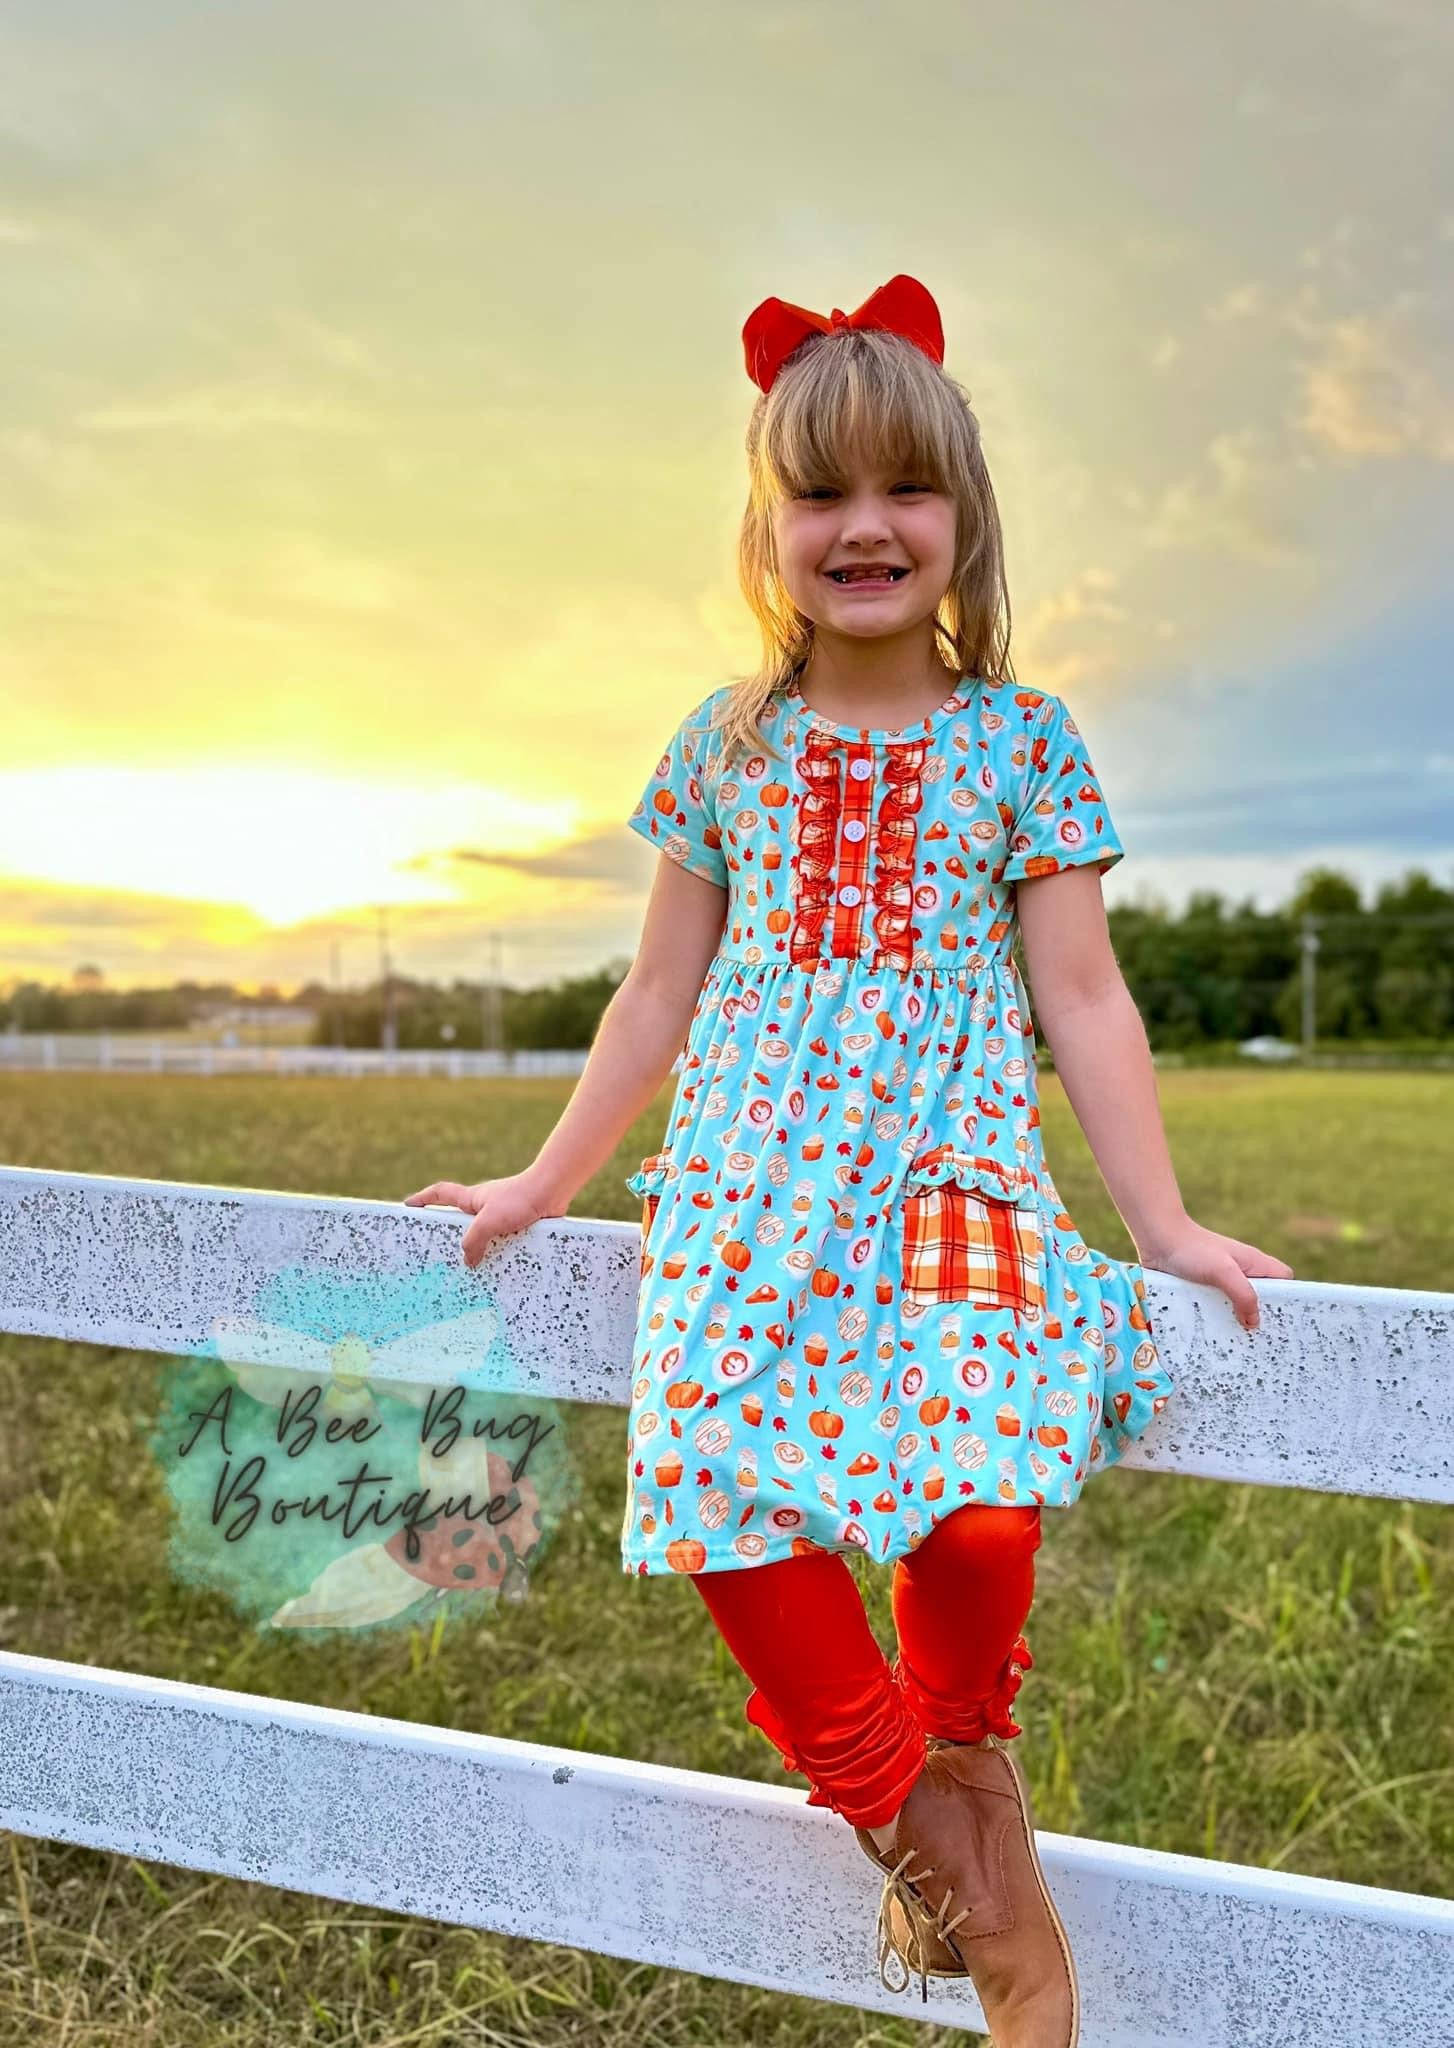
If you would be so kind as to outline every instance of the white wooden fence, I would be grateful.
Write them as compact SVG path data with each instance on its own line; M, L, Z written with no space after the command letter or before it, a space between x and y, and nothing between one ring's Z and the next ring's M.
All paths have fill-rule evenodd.
M984 2024L969 1983L931 1981L928 2005L880 1986L871 1935L880 1881L837 1816L806 1805L806 1792L6 1653L0 1656L0 1825L14 1831L966 2028ZM1082 2048L1454 2048L1454 1901L1040 1832L1039 1850L1076 1953L1083 1998ZM1454 1497L1454 1295L1262 1281L1262 1330L1243 1333L1221 1293L1148 1273L1148 1306L1178 1393L1124 1463L1140 1469L1448 1504ZM390 1203L0 1169L0 1330L159 1353L195 1350L218 1315L243 1313L278 1270L406 1275L458 1257L463 1216ZM476 1275L510 1328L512 1390L569 1401L627 1402L639 1248L637 1224L557 1218L500 1243ZM440 1360L438 1384L453 1383L455 1361Z
M275 1075L317 1074L352 1078L432 1075L451 1079L578 1075L585 1065L589 1048L489 1050L443 1047L428 1049L245 1044L239 1045L122 1033L24 1033L0 1032L0 1071L93 1071L208 1076L248 1073Z

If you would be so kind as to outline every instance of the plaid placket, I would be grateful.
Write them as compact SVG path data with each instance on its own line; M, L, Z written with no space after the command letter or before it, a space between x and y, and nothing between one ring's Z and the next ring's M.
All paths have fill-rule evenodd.
M839 881L835 897L831 952L836 956L855 957L859 954L873 838L874 754L872 744L846 742L844 790L835 865Z

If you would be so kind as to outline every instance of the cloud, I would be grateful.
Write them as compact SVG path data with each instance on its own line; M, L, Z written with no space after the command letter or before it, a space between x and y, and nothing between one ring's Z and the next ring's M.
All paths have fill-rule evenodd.
M1198 472L1164 487L1142 532L1146 544L1157 549L1192 549L1225 553L1280 566L1301 559L1303 551L1270 523L1269 510L1281 497L1284 481L1263 433L1255 427L1246 427L1213 436Z
M1151 349L1150 358L1151 367L1158 372L1168 370L1180 357L1183 351L1181 342L1174 336L1164 333L1156 341Z
M331 370L339 370L377 382L385 374L376 352L360 336L345 331L303 311L291 310L280 316L280 326L305 356Z
M153 403L117 403L90 409L76 416L75 425L92 432L122 434L171 433L209 437L230 436L277 428L304 433L357 434L367 432L373 423L369 414L326 401L295 399L247 387L196 388Z
M1301 405L1294 422L1302 433L1321 448L1351 461L1418 454L1439 462L1454 461L1454 399L1429 364L1420 358L1420 345L1396 307L1385 314L1364 314L1301 324L1319 351L1301 366ZM1402 294L1403 307L1419 300L1419 293Z
M416 580L391 561L349 554L304 532L276 543L258 569L263 598L274 596L286 607L300 606L321 612L376 613L403 611L409 604L424 601L424 593Z
M538 854L527 854L498 849L481 850L462 845L406 863L411 867L486 867L534 881L569 882L588 887L639 890L643 873L654 870L655 851L627 828L624 815L620 821L591 830Z
M1258 282L1250 281L1227 291L1207 309L1207 319L1217 323L1248 318L1262 310L1265 303L1264 287Z
M1126 607L1116 602L1107 594L1119 581L1112 571L1097 567L1088 567L1082 571L1061 591L1042 601L1029 618L1030 632L1040 632L1051 626L1070 622L1079 624L1090 621L1118 624L1125 622L1130 615Z
M1113 673L1123 665L1124 628L1134 614L1113 594L1120 580L1112 570L1092 565L1076 573L1064 586L1041 600L1022 617L1012 658L1021 677L1038 688L1058 694L1079 690L1080 685ZM1099 627L1116 629L1097 645Z
M1420 863L1434 870L1454 864L1454 834L1450 830L1454 775L1384 753L1369 760L1295 766L1288 773L1256 779L1242 772L1200 789L1184 778L1165 803L1130 794L1116 806L1116 815L1128 848L1156 863L1214 859L1247 863L1249 874L1275 854L1303 866L1323 859L1365 882L1375 869L1387 880L1401 864ZM1268 818L1276 818L1275 848L1269 841Z

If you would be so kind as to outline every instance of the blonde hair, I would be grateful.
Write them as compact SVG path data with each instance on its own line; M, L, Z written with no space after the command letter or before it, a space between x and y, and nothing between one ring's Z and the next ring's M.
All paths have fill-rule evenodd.
M779 573L772 522L775 504L807 488L846 482L853 454L878 468L899 470L948 494L957 508L955 567L934 619L936 649L950 674L1013 682L1009 651L1010 619L999 514L968 393L916 346L891 331L838 328L798 348L754 406L746 434L750 489L738 541L738 581L762 631L763 661L755 672L737 677L714 711L712 729L719 741L706 775L715 780L742 751L775 751L758 728L770 700L805 670L812 651L814 624L793 603Z

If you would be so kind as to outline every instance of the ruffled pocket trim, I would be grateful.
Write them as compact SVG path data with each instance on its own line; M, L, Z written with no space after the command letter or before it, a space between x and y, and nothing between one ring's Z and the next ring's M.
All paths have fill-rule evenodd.
M667 1151L660 1151L646 1156L636 1170L624 1180L624 1184L628 1191L637 1196L660 1195L680 1178L680 1170Z
M927 1187L953 1184L1026 1209L1038 1209L1041 1200L1040 1177L1028 1167L957 1149L948 1141L921 1152L910 1164L904 1183L905 1193L918 1192Z

